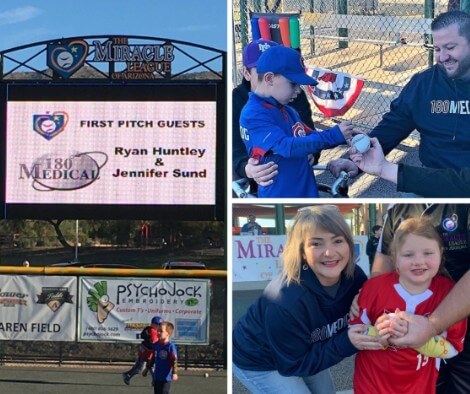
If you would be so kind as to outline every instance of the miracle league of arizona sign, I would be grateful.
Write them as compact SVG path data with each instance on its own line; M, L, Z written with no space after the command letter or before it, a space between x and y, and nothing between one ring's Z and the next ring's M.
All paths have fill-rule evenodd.
M124 70L112 72L109 78L114 79L130 80L135 79L154 79L163 75L170 75L172 70L172 63L175 58L174 53L174 47L171 43L167 43L143 45L130 45L127 38L123 37L116 37L105 42L98 40L94 40L91 45L93 49L90 51L89 44L84 40L80 39L76 39L63 43L48 44L47 49L47 64L52 70L63 78L68 78L72 75L87 62L92 63L107 62L125 63ZM92 54L90 58L88 54Z

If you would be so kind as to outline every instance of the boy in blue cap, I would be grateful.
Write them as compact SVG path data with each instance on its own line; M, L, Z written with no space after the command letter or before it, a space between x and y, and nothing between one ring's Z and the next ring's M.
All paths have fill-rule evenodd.
M129 385L131 378L135 375L140 373L144 367L146 363L150 361L153 357L153 344L158 342L158 331L160 327L163 320L160 316L154 316L151 321L150 325L144 328L140 335L142 341L139 348L138 355L136 361L131 369L123 373L122 374L125 385Z
M249 99L242 111L240 118L240 133L250 157L258 159L260 163L274 162L278 165L279 173L274 179L272 184L265 186L259 186L258 197L262 198L271 197L318 197L318 192L313 172L308 159L309 154L314 154L326 148L330 148L344 143L352 136L353 126L351 122L345 121L333 128L318 132L304 124L295 110L288 105L301 91L300 85L316 85L317 81L306 74L302 58L299 52L293 49L281 46L272 46L261 55L257 63L258 82L255 91L249 94Z
M256 193L258 187L257 182L264 186L272 183L271 179L276 173L277 166L273 163L267 163L263 165L259 165L255 159L249 159L245 145L239 133L240 127L239 123L241 111L248 101L250 91L254 91L256 89L258 78L256 67L258 60L264 51L273 46L278 46L279 44L273 41L262 39L251 41L242 51L243 73L243 79L241 83L233 89L232 94L232 158L234 175L238 178L249 178L252 180L251 185L251 191ZM312 113L309 101L305 92L301 91L300 93L289 105L294 108L299 115L303 123L312 129L316 128L312 119ZM269 176L265 184L264 177Z

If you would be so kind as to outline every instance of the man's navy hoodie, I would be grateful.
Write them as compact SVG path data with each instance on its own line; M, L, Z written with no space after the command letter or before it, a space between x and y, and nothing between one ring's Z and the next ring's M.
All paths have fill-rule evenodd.
M378 138L386 155L415 129L419 131L421 138L419 149L419 157L424 166L432 168L450 168L457 169L470 167L470 79L450 79L439 66L435 66L414 75L390 106L390 111L384 115L382 120L373 130L369 136Z
M276 370L283 376L310 376L334 365L357 351L347 336L348 314L353 299L367 278L361 269L356 265L353 278L347 279L343 273L335 298L330 297L310 268L301 270L301 281L300 285L293 282L287 287L285 278L280 275L268 285L260 298L251 306L247 312L237 323L233 332L233 361L239 368L254 371L269 371Z

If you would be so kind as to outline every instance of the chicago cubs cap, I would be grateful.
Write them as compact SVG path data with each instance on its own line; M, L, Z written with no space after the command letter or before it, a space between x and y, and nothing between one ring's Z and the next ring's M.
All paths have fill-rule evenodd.
M152 324L160 324L164 321L160 316L156 316L152 318L151 323Z
M273 41L263 39L259 39L251 42L243 49L242 57L243 61L243 65L248 68L256 67L259 58L264 51L273 46L278 46L279 44Z
M256 66L257 73L261 74L269 72L282 75L290 81L300 85L316 85L319 83L314 79L306 74L303 59L300 53L294 49L281 46L273 46L262 53Z

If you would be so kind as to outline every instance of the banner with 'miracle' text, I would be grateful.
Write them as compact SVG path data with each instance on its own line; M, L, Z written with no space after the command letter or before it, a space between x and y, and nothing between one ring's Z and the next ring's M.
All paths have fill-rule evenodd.
M233 282L269 281L279 274L282 270L282 263L281 256L287 239L286 235L264 235L260 236L232 236L232 252ZM353 236L355 249L354 253L355 263L360 266L367 276L369 274L369 265L368 258L365 252L367 240L367 236Z

